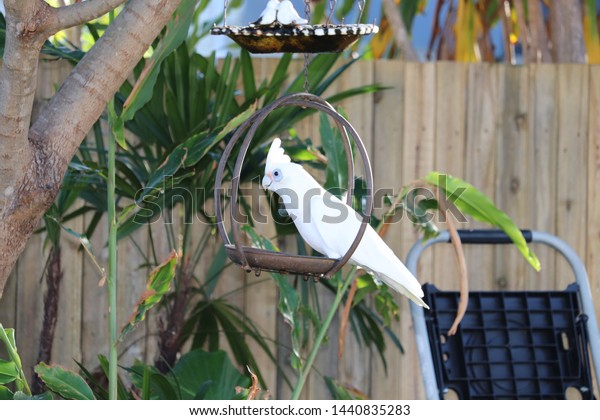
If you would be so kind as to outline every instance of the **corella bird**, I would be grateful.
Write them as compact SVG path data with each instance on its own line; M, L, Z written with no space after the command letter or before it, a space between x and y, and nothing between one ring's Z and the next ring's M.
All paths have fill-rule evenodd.
M301 18L295 9L293 5L290 0L282 0L278 7L277 14L277 21L281 24L285 26L289 26L304 25L308 23L308 20Z
M344 256L355 239L361 224L361 217L350 207L333 195L324 190L316 180L300 165L292 162L281 146L281 139L275 138L267 155L265 174L262 180L263 189L279 194L287 211L304 240L314 249L325 256L336 259ZM419 283L372 227L368 225L363 237L350 259L351 263L362 268L373 275L377 281L381 281L421 306L428 307L422 300L423 292Z
M269 0L266 7L261 14L258 20L252 23L251 26L269 26L277 23L277 12L280 5L279 0Z

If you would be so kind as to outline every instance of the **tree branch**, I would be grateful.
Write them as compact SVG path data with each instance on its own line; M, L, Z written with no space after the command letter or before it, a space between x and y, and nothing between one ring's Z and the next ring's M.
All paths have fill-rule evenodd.
M0 213L14 191L12 186L16 176L15 165L5 162L27 162L31 157L30 150L27 143L27 137L36 88L39 53L45 39L39 32L50 8L45 2L38 0L5 0L6 20L6 41L0 76Z
M30 128L26 144L29 151L25 160L11 158L4 162L0 159L0 165L10 166L14 177L9 187L11 194L6 197L5 207L0 210L0 297L13 266L44 213L56 198L67 168L79 145L105 108L108 101L120 87L149 46L171 17L181 0L130 0L101 38L79 63Z
M53 18L49 26L48 30L55 33L61 30L80 25L102 16L108 13L126 1L127 0L88 0L82 2L60 7L54 9Z
M420 61L418 56L409 38L406 28L395 3L394 0L384 0L383 4L386 15L394 31L395 40L399 47L405 60L417 62Z

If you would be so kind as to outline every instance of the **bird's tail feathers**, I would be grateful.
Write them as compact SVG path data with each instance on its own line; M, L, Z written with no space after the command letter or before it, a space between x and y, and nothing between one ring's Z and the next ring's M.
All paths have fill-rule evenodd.
M417 294L410 290L406 287L396 280L382 273L375 273L376 278L377 277L386 284L393 289L402 294L406 296L418 305L423 307L427 309L430 309L428 305L422 300L423 293L421 289L419 289L419 293Z

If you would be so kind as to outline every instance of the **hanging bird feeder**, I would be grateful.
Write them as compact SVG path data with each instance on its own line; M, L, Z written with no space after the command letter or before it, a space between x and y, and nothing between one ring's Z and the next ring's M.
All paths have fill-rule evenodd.
M228 26L226 20L229 0L225 0L224 7L224 26L214 26L211 30L211 35L225 35L229 37L242 47L253 53L331 53L342 52L363 36L377 33L379 29L376 25L359 23L362 16L365 0L359 0L358 5L360 12L356 24L331 24L330 20L337 0L329 0L330 9L326 24L310 25L310 0L305 0L305 11L306 19L301 19L294 10L295 18L290 18L288 13L279 15L274 11L271 19L262 19L266 10L257 21L246 26ZM286 4L288 8L293 7L289 1L285 0L281 4Z
M218 165L215 184L215 209L218 231L224 242L228 258L249 272L254 271L258 273L266 271L305 275L317 278L328 278L340 269L350 258L356 249L367 227L371 215L373 183L371 167L365 147L357 132L347 120L342 116L324 99L309 93L295 93L277 99L266 107L256 112L243 124L235 132L225 149ZM346 203L351 206L354 189L354 167L351 143L349 137L353 140L362 160L367 187L366 203L362 217L362 223L354 241L344 256L338 259L322 257L293 255L260 249L243 245L241 226L236 216L240 214L238 204L239 182L244 160L254 135L259 126L272 111L285 106L295 106L314 109L325 113L334 120L342 136L346 154L348 170L348 189ZM224 220L224 213L222 204L223 180L225 170L232 151L244 133L246 133L239 150L232 176L231 197L229 212L232 239L227 233Z

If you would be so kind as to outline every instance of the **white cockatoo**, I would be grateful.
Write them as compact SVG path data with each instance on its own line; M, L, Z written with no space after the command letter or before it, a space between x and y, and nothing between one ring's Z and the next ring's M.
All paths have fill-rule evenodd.
M290 0L282 0L278 7L277 16L277 21L284 26L303 25L307 24L308 20L301 18L295 9L293 5Z
M266 7L261 14L258 20L252 23L251 26L267 26L272 25L277 22L277 14L280 4L279 0L269 0Z
M267 155L265 174L262 180L263 189L277 193L281 197L286 209L304 240L314 249L325 256L336 259L344 256L354 241L361 224L362 217L353 209L339 199L322 188L320 184L300 165L292 162L281 146L281 139L275 138ZM369 224L357 248L350 259L351 263L362 268L373 275L376 281L381 281L421 306L428 307L422 300L423 294L420 284Z

